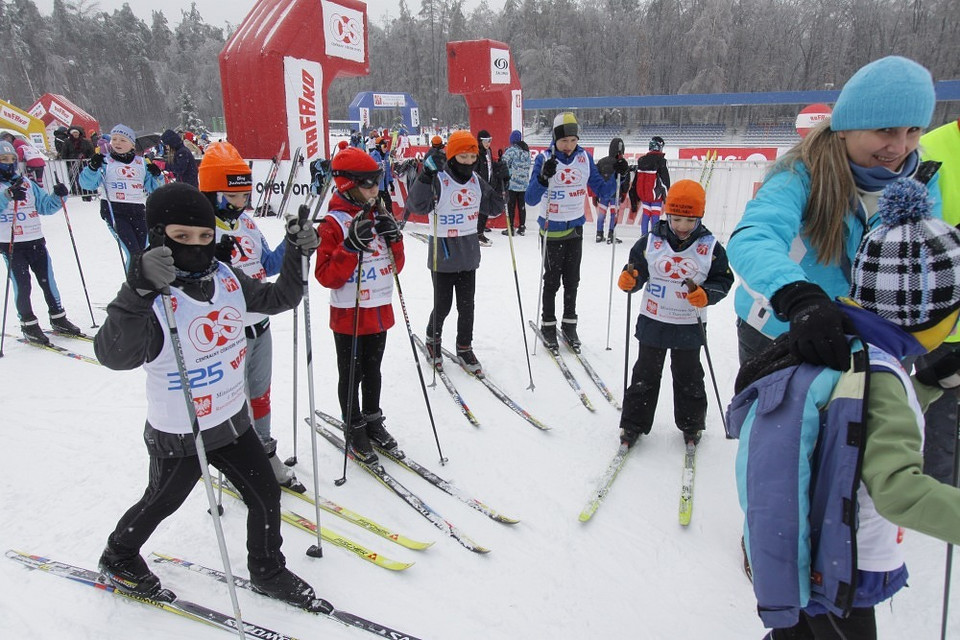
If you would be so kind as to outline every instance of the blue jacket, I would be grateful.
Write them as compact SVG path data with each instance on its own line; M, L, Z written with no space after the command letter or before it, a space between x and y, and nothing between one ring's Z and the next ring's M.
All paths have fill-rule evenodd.
M578 154L585 154L589 160L590 174L588 181L588 187L600 198L614 199L616 192L616 174L605 180L598 170L591 155L578 145L571 154L567 155L557 150L552 145L548 152L556 158L559 164L570 165ZM526 188L525 200L528 205L535 206L539 204L547 190L546 186L541 184L539 180L540 173L547 154L542 152L535 158L529 182ZM549 232L565 232L570 228L582 226L586 220L585 215L574 221L557 223L551 220ZM540 216L539 220L542 227L544 217Z
M727 250L731 265L741 280L735 294L735 308L737 316L772 339L788 330L787 320L775 318L769 299L785 285L798 281L807 281L818 285L832 298L849 295L849 271L863 235L879 221L875 215L867 221L861 204L846 217L844 239L845 255L838 264L821 264L808 239L801 234L803 215L810 191L810 176L805 166L801 163L769 175L756 195L747 205L744 213L727 244ZM934 202L933 215L942 218L938 175L928 182L928 189Z
M51 215L63 208L63 202L60 197L49 193L32 180L24 176L24 181L33 192L37 213L41 215ZM7 182L0 182L0 223L9 223L13 221L13 200L6 195L6 191L9 186ZM2 239L4 243L9 242L9 236ZM63 200L67 199L66 195Z
M529 149L524 142L520 141L511 145L503 154L501 161L507 166L510 176L508 190L516 192L524 192L529 181L531 162Z
M370 153L371 157L382 167L384 171L379 187L381 191L387 191L390 185L393 181L393 176L389 154L382 154L379 149L376 149Z
M906 584L906 567L883 573L857 570L858 495L867 433L868 394L872 372L895 370L898 366L892 356L855 338L851 344L854 365L846 372L805 364L789 366L760 377L736 395L727 409L727 436L740 439L736 462L736 476L741 507L745 513L744 540L751 567L759 614L766 627L781 628L796 625L801 608L812 615L828 612L845 617L853 607L872 606L888 598ZM866 312L852 310L852 322L862 327Z

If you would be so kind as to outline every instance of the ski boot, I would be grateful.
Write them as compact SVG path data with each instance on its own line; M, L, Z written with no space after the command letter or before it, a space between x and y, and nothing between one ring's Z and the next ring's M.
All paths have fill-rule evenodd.
M378 456L374 450L367 433L367 423L361 419L354 421L350 428L348 442L351 452L359 463L369 466L377 466L379 462Z
M393 436L387 431L384 425L384 418L382 412L378 412L364 416L366 423L366 435L370 441L386 451L393 451L397 450L397 442Z
M481 247L488 247L492 246L492 242L484 233L480 233L478 236L479 243Z
M259 593L284 602L296 607L304 609L311 609L314 605L317 598L313 588L298 576L286 568L282 568L268 577L251 576L251 583L254 590Z
M615 237L614 232L613 230L610 230L607 240L607 244L613 244L614 242L617 244L622 244L622 240L619 240L621 239Z
M74 335L82 335L80 328L75 325L66 318L65 312L61 312L50 316L51 328L55 331L65 334Z
M457 359L463 368L470 373L476 376L481 376L481 366L470 346L463 346L457 345Z
M30 342L47 346L51 344L49 340L40 327L37 319L32 320L22 322L21 328L24 338Z
M559 348L555 321L549 322L545 321L541 323L540 330L545 346L550 350L555 353L559 350Z
M596 243L602 243L606 240L602 231L598 231L596 237Z
M525 234L525 227L526 226L522 225L518 227L516 231L517 235L524 236Z
M170 602L177 597L168 590L161 587L160 579L148 568L146 561L138 554L127 558L118 557L108 545L104 550L98 562L99 569L104 579L119 591L131 595Z
M428 356L427 357L427 363L439 371L442 370L443 361L442 357L441 344L439 337L435 338L428 336L425 345Z
M577 319L568 319L564 318L561 323L561 329L565 339L571 349L576 353L580 353L581 346L581 342L578 336L576 327L577 323Z
M691 430L682 430L685 445L695 445L699 444L702 434L702 429L693 429Z
M632 448L639 438L640 433L627 430L622 428L620 431L620 439L621 445L625 445L629 448Z

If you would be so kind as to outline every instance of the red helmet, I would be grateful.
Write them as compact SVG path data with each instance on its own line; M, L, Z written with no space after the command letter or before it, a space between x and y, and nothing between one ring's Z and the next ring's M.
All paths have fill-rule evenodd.
M357 186L368 188L379 185L383 175L383 169L375 160L362 150L354 147L350 147L341 151L334 156L331 165L332 174L337 191L344 193Z

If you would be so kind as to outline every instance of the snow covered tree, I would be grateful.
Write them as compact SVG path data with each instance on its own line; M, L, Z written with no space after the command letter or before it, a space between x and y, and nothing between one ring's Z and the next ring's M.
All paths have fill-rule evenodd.
M177 103L178 105L178 121L180 128L186 131L188 130L198 134L209 133L203 121L198 114L192 98L186 87L181 85Z

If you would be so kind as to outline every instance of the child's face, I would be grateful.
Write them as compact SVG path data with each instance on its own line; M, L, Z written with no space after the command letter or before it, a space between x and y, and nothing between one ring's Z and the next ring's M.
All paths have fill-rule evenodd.
M471 165L476 163L478 158L478 154L474 153L460 153L455 155L456 161L462 165Z
M556 139L555 145L556 149L567 155L571 154L577 147L579 138L576 136L568 136L557 140Z
M134 149L134 143L130 139L122 135L116 134L111 136L110 145L113 151L118 154L124 154Z
M245 209L250 199L250 192L221 192L220 196L224 198L230 205L237 209Z
M14 164L18 162L18 157L14 154L2 154L0 157L0 163L5 164Z
M357 186L356 188L359 192L361 196L360 202L368 202L374 200L378 197L379 193L379 187L380 186L376 185L371 187L365 187Z
M895 172L900 169L908 155L918 147L922 129L918 127L892 127L873 130L860 130L842 131L837 134L844 141L848 158L855 163L866 168L883 167Z
M178 243L184 245L207 245L214 241L215 237L215 230L211 228L176 224L169 224L165 226L165 234Z
M677 237L682 240L686 239L698 225L699 218L674 215L667 214L668 224Z

